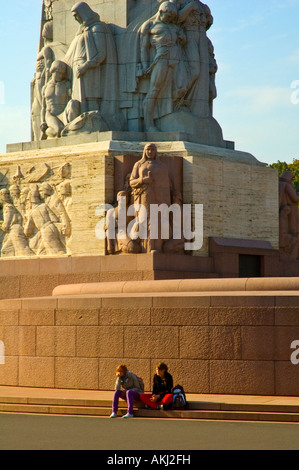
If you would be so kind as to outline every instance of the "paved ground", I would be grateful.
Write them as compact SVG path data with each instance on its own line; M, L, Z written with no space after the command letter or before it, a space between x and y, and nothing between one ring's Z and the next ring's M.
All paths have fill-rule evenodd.
M0 414L0 450L134 450L161 450L165 453L169 450L293 450L299 450L299 424L255 423L194 421L133 418L132 420L101 418L8 414Z

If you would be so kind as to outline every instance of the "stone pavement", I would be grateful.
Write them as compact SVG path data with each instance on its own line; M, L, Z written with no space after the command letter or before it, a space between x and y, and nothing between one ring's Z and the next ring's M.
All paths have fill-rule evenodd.
M155 454L169 455L176 451L187 456L194 450L196 455L191 454L193 463L198 463L202 456L196 452L202 450L299 450L299 425L291 423L276 423L192 420L160 419L146 419L142 418L126 420L122 419L112 419L100 417L43 415L0 413L0 450L98 450L102 451L97 457L97 464L106 463L108 456L121 455L121 451L127 451L127 455L135 456L140 451L151 451ZM145 468L142 464L139 468ZM217 458L216 454L213 459Z
M111 450L114 457L114 451L131 451L132 455L137 451L161 451L166 455L167 451L190 450L299 450L299 397L277 397L214 395L187 395L189 410L181 412L168 411L152 411L136 407L134 413L137 419L109 419L113 391L92 391L27 388L1 386L0 391L0 450L101 450L106 452L99 457L103 462ZM121 401L120 416L126 412L125 403Z

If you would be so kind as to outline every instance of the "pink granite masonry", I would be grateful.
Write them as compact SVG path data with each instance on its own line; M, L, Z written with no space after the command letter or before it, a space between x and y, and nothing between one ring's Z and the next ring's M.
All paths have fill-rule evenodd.
M299 367L290 362L292 341L299 340L299 291L256 291L197 292L164 292L158 288L157 292L91 295L76 295L0 300L0 340L5 344L5 364L0 364L0 385L65 389L112 390L114 386L115 367L122 362L145 380L146 391L150 390L156 363L162 360L167 363L176 383L181 383L188 393L217 394L280 395L299 395Z

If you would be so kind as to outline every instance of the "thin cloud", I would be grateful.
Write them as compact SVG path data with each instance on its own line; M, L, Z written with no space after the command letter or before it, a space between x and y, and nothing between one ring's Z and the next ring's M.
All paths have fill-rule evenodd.
M256 86L249 86L245 87L241 87L231 90L227 93L227 97L234 98L240 101L246 102L246 107L250 107L250 111L262 113L263 114L271 112L276 108L290 106L290 100L292 92L290 88L284 87Z

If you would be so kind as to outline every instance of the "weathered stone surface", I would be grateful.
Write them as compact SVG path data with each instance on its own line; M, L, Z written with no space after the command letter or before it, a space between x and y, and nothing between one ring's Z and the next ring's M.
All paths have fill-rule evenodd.
M151 324L154 325L187 325L207 325L209 312L208 308L181 308L169 307L161 308L155 307L151 309Z
M133 132L146 131L150 133L171 131L186 132L200 137L202 143L225 146L221 128L213 116L213 102L217 95L215 79L218 68L212 43L206 34L213 23L213 17L208 6L201 2L179 1L163 2L155 0L119 0L113 1L100 0L73 4L73 0L53 1L49 4L43 3L43 9L40 42L32 85L32 139L38 141L69 135L76 135L93 131L126 130Z
M210 393L216 393L260 395L275 395L275 382L274 363L270 361L226 361L220 360L218 361L211 361L210 366L210 375L211 379L210 386Z
M94 358L61 357L60 357L55 360L55 387L59 388L92 390L98 389L98 360Z
M291 343L299 338L299 332L294 312L298 306L298 296L288 296L293 299L287 326L269 322L269 318L273 319L273 308L258 308L244 305L244 300L239 316L236 307L226 306L222 317L219 309L212 307L203 307L203 299L209 299L207 304L211 303L213 295L202 294L197 297L201 300L197 308L191 296L193 306L189 307L189 296L172 297L166 294L159 293L159 303L164 299L164 307L154 307L152 295L122 297L118 295L103 298L104 306L94 297L79 297L59 299L64 308L58 308L58 299L44 298L0 301L0 339L5 345L5 364L0 364L0 384L14 386L44 387L112 390L114 385L116 367L123 363L144 379L147 391L151 390L153 376L156 364L161 361L166 362L176 383L181 383L188 393L206 393L276 395L295 395L298 387L297 366L291 364ZM274 296L276 305L281 296ZM180 299L179 305L174 303L174 299ZM284 306L284 316L288 311L288 307ZM290 322L295 317L294 325Z
M18 385L22 387L37 387L52 388L55 386L54 377L54 357L19 357L19 376Z
M196 253L203 257L209 257L209 237L214 236L269 241L273 248L278 248L278 211L277 174L244 153L226 149L218 149L202 145L165 142L157 144L159 157L165 162L171 161L174 156L183 161L183 204L202 204L204 208L203 232L203 247ZM112 142L110 143L93 143L56 148L52 147L46 150L18 152L1 157L0 168L9 166L7 177L9 187L13 184L17 168L20 167L23 175L38 164L45 164L55 174L49 173L36 183L40 192L44 181L49 183L52 188L66 179L61 176L60 169L66 164L70 165L71 171L67 178L72 188L72 209L70 213L70 234L66 236L60 232L63 242L64 255L83 256L106 255L105 240L99 240L96 230L101 219L98 208L100 204L114 204L115 198L114 165L115 157L122 154L131 160L131 171L133 165L142 155L144 145L140 143L133 143L129 146L122 143ZM57 266L44 268L42 263L38 268L41 275L47 269L53 273L62 275L69 269L70 259ZM39 244L34 248L35 237L26 230L28 242L33 251L33 259L37 256L49 256L49 252L41 250L43 245ZM60 231L63 224L63 210L67 207L63 199L57 196L56 203L61 209L54 224ZM24 253L8 250L7 242L0 258L11 256L18 259L29 257ZM29 188L30 184L21 178L18 183L20 187ZM211 266L203 265L199 268L204 272L211 271ZM271 188L267 191L258 185L262 178L264 187ZM117 258L115 267L110 270L117 271L117 263L122 262ZM133 254L128 268L132 263L137 261ZM238 197L246 190L246 198ZM13 265L7 265L8 270L14 269ZM24 273L29 274L24 263ZM231 207L233 200L239 202ZM248 219L255 222L248 225ZM187 271L181 265L180 271ZM53 256L60 255L58 250ZM105 278L110 280L107 273ZM244 178L246 171L248 177Z
M245 360L273 360L275 356L276 352L275 337L275 333L276 329L272 326L244 326L241 328L242 340L242 359Z

